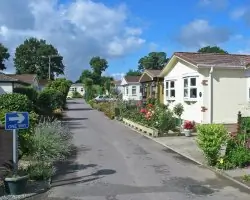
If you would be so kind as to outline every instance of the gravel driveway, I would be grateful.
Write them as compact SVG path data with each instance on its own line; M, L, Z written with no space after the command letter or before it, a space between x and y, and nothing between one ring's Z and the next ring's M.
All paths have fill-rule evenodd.
M250 193L239 186L230 181L218 176L209 170L202 167L178 155L133 131L118 122L107 119L103 113L93 110L81 100L70 100L68 104L69 108L67 121L74 135L74 143L77 149L70 161L60 164L60 170L58 175L53 182L53 187L48 193L33 197L33 199L64 200L166 200L183 200L190 199L194 200L198 199L207 200L249 200Z

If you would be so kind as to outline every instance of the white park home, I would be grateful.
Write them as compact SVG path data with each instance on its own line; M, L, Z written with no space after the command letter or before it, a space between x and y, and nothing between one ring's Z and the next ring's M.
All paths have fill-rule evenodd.
M84 87L82 83L74 83L76 84L72 84L69 90L68 95L68 96L72 96L74 92L77 92L83 96L85 92L85 91Z
M140 76L124 76L121 82L121 86L123 87L122 91L123 97L122 97L124 101L135 100L140 100L142 99L141 86L140 81L139 83Z
M221 54L209 53L197 53L177 52L172 56L170 60L162 71L160 76L164 77L164 103L169 104L172 108L176 103L181 103L184 107L184 112L181 119L188 120L193 120L198 123L216 123L233 124L237 122L237 115L238 111L242 111L243 114L250 116L249 110L245 109L250 101L250 69L247 67L250 62L250 55Z

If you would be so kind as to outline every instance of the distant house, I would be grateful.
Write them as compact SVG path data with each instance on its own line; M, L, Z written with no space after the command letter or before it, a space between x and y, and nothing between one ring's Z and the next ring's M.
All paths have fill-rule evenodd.
M41 79L38 81L38 85L39 91L41 91L46 87L49 82L50 81L45 79Z
M161 72L161 70L145 70L141 76L139 80L139 81L141 84L142 90L142 94L143 98L144 98L152 97L157 99L161 102L159 103L163 103L163 95L164 91L163 86L164 86L163 82L164 78L159 76Z
M123 85L122 87L121 82L123 81L119 80L115 80L114 82L113 80L114 88L114 89L117 94L121 94L123 89Z
M198 123L216 123L233 124L237 122L237 114L239 110L246 115L250 116L249 109L247 111L246 107L250 101L250 69L248 66L250 62L250 55L223 54L205 53L175 52L159 76L164 77L164 103L172 107L178 103L181 103L184 107L184 112L182 116L183 120L193 120Z
M39 83L38 78L36 74L6 74L6 76L13 78L21 82L26 83L31 86L32 86L37 90L39 90ZM23 85L19 85L19 86L17 84L14 86L18 87L21 86Z
M27 82L29 81L24 81L23 79L21 80L16 77L12 75L1 73L0 74L0 94L9 93L13 93L13 89L17 87L18 87L30 86L31 84Z
M141 87L140 81L139 83L140 76L124 76L121 82L122 90L122 97L124 101L135 100L141 100L142 98Z
M74 92L78 92L79 93L83 96L85 92L84 88L82 83L74 83L76 84L72 84L69 90L68 96L72 96Z

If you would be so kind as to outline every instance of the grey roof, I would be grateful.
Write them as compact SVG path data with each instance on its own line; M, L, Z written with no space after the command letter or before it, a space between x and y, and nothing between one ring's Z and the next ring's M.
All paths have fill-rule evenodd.
M11 77L5 74L0 72L0 83L1 81L4 82L17 82L20 80Z

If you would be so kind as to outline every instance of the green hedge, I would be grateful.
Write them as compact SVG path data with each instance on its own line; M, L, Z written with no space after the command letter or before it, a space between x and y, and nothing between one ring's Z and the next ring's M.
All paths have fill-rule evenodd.
M25 111L29 112L32 111L32 104L31 102L26 95L14 93L10 94L4 94L0 95L0 109L6 110L10 112L13 111Z
M38 96L38 92L32 87L16 87L18 88L14 88L13 91L15 93L23 94L27 96L30 101L35 104L36 101Z
M53 112L53 110L57 109L58 108L62 108L64 104L64 95L59 91L55 89L49 88L47 88L45 89L39 93L37 101L37 107L38 107L40 112L44 114L49 114Z

